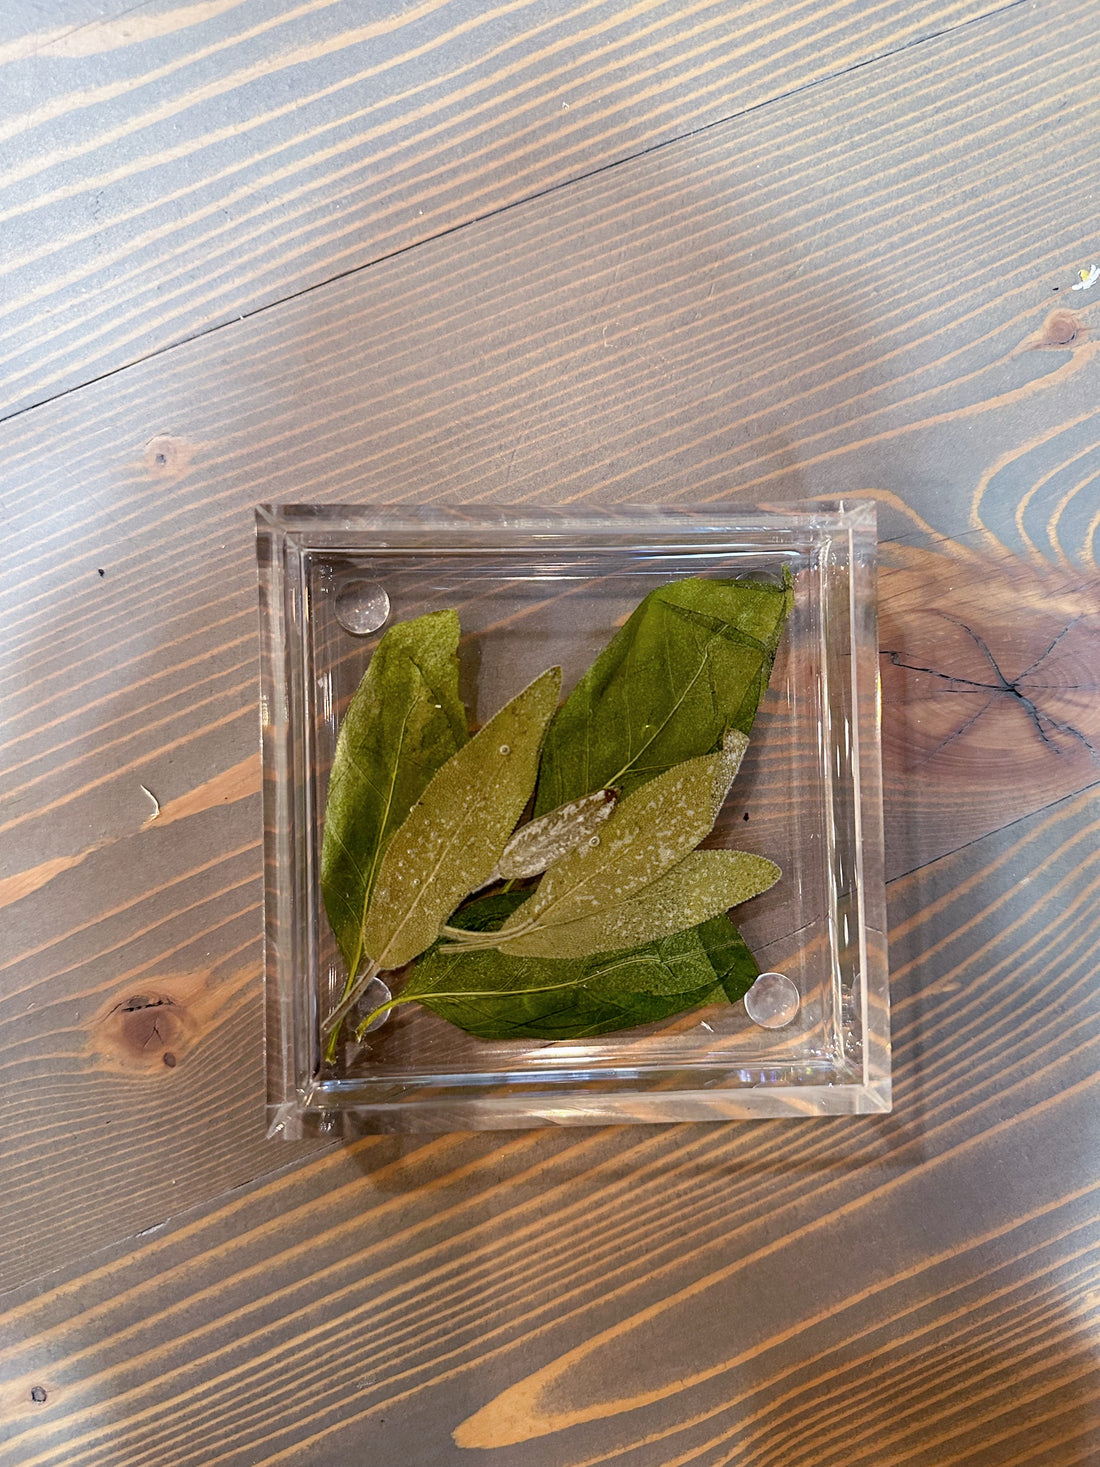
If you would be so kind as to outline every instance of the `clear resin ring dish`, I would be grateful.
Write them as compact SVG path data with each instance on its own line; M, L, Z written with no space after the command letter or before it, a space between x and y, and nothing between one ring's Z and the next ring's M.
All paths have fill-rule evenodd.
M266 880L266 1038L269 1131L282 1137L389 1130L452 1130L531 1125L690 1121L880 1113L891 1107L875 614L875 523L873 507L853 500L757 511L714 505L698 510L622 508L597 512L294 505L258 509ZM780 881L733 912L761 974L743 1000L684 1011L671 1019L577 1040L478 1039L415 1003L399 1006L358 1034L346 1025L334 1061L326 1062L321 1027L344 991L345 973L320 897L319 864L328 781L341 720L385 627L449 607L459 611L460 692L475 728L546 668L562 667L564 696L648 592L684 577L754 577L779 582L790 573L794 603L742 765L706 845L767 856L783 869ZM380 977L355 1010L362 1020L389 997Z

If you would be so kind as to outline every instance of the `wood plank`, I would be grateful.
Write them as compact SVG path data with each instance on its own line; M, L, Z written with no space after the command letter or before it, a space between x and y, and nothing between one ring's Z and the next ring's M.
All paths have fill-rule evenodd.
M1070 294L1075 269L1094 246L1094 221L1084 194L1094 161L1096 48L1078 42L1088 12L1083 4L1012 12L554 195L215 335L10 427L5 477L44 507L56 504L59 468L128 507L124 526L138 531L169 489L181 506L202 493L208 553L249 498L353 497L360 500L661 498L782 497L872 489L897 507L887 529L959 535L986 525L1009 547L1088 566L1096 549L1087 471L1096 371L1096 293ZM102 544L108 528L92 498L72 527ZM1057 186L1062 201L1055 221L1034 207ZM56 529L46 522L37 559L57 553ZM1059 344L1038 349L1052 315L1060 323ZM998 78L976 90L969 80L983 64Z
M892 0L872 7L770 0L732 7L719 0L574 0L548 7L531 0L423 0L395 7L372 0L313 0L273 7L260 0L204 0L168 7L149 1L141 5L76 7L41 15L19 6L29 30L0 49L1 138L0 201L6 276L0 309L0 411L42 400L157 350L518 201L999 9L991 0Z
M65 34L88 24L116 18L127 7L127 0L115 0L113 5L104 0L9 0L0 16L0 62L23 57L42 47L56 42Z
M2 934L5 1186L0 1191L4 1277L15 1283L254 1177L267 1156L259 1132L259 807L255 787L255 620L250 507L256 498L575 502L795 498L807 492L873 492L884 506L884 533L927 555L944 535L976 554L960 586L936 559L900 561L889 648L909 662L977 681L965 642L929 641L920 586L951 612L1037 657L1055 634L1095 610L1095 528L1086 465L1097 386L1092 295L1072 296L1076 333L1066 346L1028 346L1094 235L1089 203L1099 108L1086 7L1036 5L981 23L409 254L10 421L0 432L5 519L3 602ZM1093 780L1091 756L1073 741L1028 752L1027 779L990 778L981 740L957 739L940 752L965 820L926 781L908 796L906 754L917 715L943 740L952 730L920 674L891 664L886 746L894 752L892 859L899 872ZM1089 737L1091 657L1067 637L1056 665L1066 684L1031 700ZM1021 639L1014 644L1004 552L1017 552ZM994 726L1039 739L1027 717L1011 705ZM993 578L1000 589L978 607L967 588ZM143 784L167 810L192 812L157 822ZM1057 217L1033 208L1058 183ZM969 748L972 789L954 757ZM998 665L1024 670L997 644Z
M1097 793L1076 796L892 884L897 1113L863 1120L369 1140L311 1160L7 1298L0 1463L25 1467L272 1462L397 1461L443 1467L490 1448L516 1467L753 1462L761 1467L1005 1467L1005 1463L1088 1464L1100 1442L1092 1336L1096 1307L1096 990Z

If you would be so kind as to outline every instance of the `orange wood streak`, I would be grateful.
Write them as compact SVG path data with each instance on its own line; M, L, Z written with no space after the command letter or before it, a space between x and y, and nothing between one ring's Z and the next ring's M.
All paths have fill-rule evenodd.
M179 6L161 14L139 14L131 6L118 18L99 20L75 26L62 26L51 30L28 34L0 45L0 66L28 58L79 58L99 55L163 37L214 18L239 6L241 0L198 0L198 3Z
M162 804L158 815L146 822L146 827L166 825L222 805L236 802L258 794L261 786L260 754L257 752L188 792Z
M40 889L58 876L78 866L85 860L103 847L103 843L97 843L73 855L57 857L0 880L0 907L11 905Z
M134 758L122 766L85 781L78 789L64 793L37 808L12 818L0 826L0 834L32 821L74 802L94 789L112 783L122 774L144 771L159 757L173 752L191 743L195 735L188 733L167 741L145 755ZM250 708L234 707L227 713L207 723L203 731L207 734L227 727L242 718L255 716Z
M161 805L158 812L150 814L141 827L145 830L170 824L222 805L240 801L260 792L260 756L258 752L186 793ZM39 890L59 876L77 867L90 857L116 841L119 837L97 842L74 854L54 858L0 880L0 907L12 904Z

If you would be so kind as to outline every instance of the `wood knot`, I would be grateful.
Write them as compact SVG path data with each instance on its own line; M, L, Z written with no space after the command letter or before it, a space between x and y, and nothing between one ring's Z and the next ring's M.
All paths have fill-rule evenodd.
M195 451L195 446L183 439L167 434L160 434L149 440L143 453L143 466L151 477L158 480L169 480L181 477L189 470Z
M180 1018L177 1012L178 1006L169 996L134 995L118 1005L118 1036L123 1049L136 1059L144 1060L154 1058L161 1063L166 1053L173 1052L180 1035Z
M109 1007L96 1027L96 1047L108 1053L114 1062L129 1070L175 1069L190 1046L195 1023L186 1003L162 991L133 993Z
M1082 339L1086 332L1084 325L1072 312L1063 309L1056 310L1049 315L1041 328L1030 337L1025 344L1030 349L1064 349L1071 348Z
M163 971L138 986L117 987L105 1000L90 1023L87 1038L87 1057L99 1071L132 1077L137 1073L152 1081L156 1075L169 1084L168 1076L188 1066L199 1044L214 1032L227 1006L236 1008L244 991L254 991L257 1002L259 978L254 962L224 973Z

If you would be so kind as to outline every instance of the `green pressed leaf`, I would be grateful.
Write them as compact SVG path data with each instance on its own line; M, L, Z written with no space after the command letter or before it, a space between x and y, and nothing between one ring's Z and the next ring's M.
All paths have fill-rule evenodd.
M620 953L603 954L581 960L591 973L587 988L597 996L613 991L632 991L665 994L697 990L694 985L717 981L731 1004L741 998L759 975L759 968L745 942L727 916L720 915L689 929L652 943Z
M560 964L568 962L577 962L587 970L587 991L598 997L618 997L640 993L666 996L681 993L696 992L705 987L712 988L720 979L696 928L636 948L593 955L583 959L543 959L538 961Z
M364 925L363 948L379 969L398 968L426 949L438 936L442 922L464 896L488 880L533 789L542 741L560 691L560 668L549 669L501 710L439 769L385 849Z
M749 734L759 700L766 689L782 629L793 600L789 575L781 585L748 579L724 580L684 579L650 592L570 694L553 721L546 740L534 810L537 816L600 787L615 787L624 795L676 764L717 749L729 728Z
M653 882L620 897L606 898L588 914L577 914L577 907L558 904L542 913L528 913L526 907L513 915L501 930L499 948L512 955L570 958L649 942L696 925L770 888L782 873L775 864L751 853L724 851L694 851Z
M726 1002L722 976L728 971L729 944L712 935L712 946L721 966L716 967L700 934L683 934L632 953L617 953L578 961L509 957L494 949L447 953L439 945L420 959L401 992L397 1002L417 1001L465 1031L486 1039L578 1039L653 1022L706 1003ZM454 926L471 931L492 931L527 898L515 892L477 899L454 916Z
M352 981L363 959L362 926L385 846L439 768L467 741L466 714L458 692L458 617L454 611L444 610L391 626L382 637L348 709L339 734L328 791L321 861L321 885L325 908Z
M550 956L575 956L649 940L646 936L581 948L573 944L569 953L555 951L556 935L582 920L585 933L640 889L648 886L683 858L709 833L725 792L721 781L731 765L730 755L724 750L673 767L621 801L601 832L569 853L547 871L531 899L502 926L501 939L509 951ZM722 909L718 907L678 924L686 928ZM517 946L521 933L530 933L525 946ZM665 927L660 936L679 929Z
M551 865L598 831L613 812L616 797L614 791L598 790L519 827L507 844L498 865L498 876L508 879L519 879L542 873Z
M642 993L601 999L574 986L563 989L541 986L538 977L525 981L520 991L500 993L494 985L487 991L479 991L479 981L474 979L472 992L449 995L442 993L424 996L420 1001L440 1017L475 1036L490 1040L527 1039L569 1041L643 1026L710 1003L726 1001L721 986L711 984L695 992L664 996ZM464 956L460 961L467 965L478 959L495 974L501 966L515 963L493 949Z
M700 924L693 931L697 933L729 1002L734 1004L749 990L760 973L758 964L737 929L727 916L721 915Z

